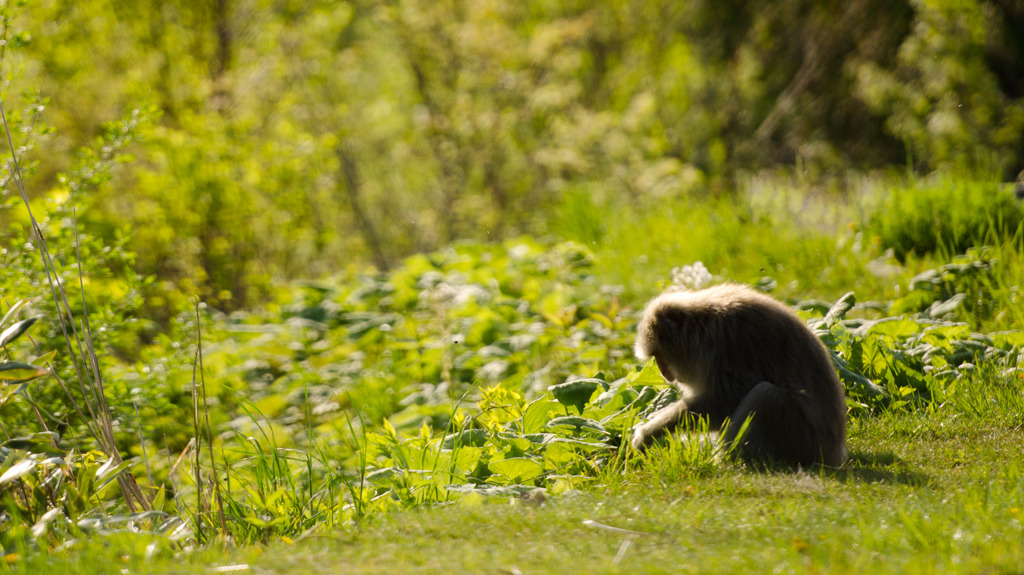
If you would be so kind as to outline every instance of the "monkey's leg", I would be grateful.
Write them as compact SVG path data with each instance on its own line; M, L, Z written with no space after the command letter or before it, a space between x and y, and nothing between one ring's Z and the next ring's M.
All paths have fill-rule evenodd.
M632 447L637 450L642 450L656 439L673 430L679 423L688 410L687 404L683 400L679 400L655 412L647 422L634 427L631 440Z
M746 395L731 416L729 424L723 435L723 440L728 444L733 443L747 418L751 418L746 434L740 439L739 454L743 459L767 462L778 462L808 465L822 461L824 454L820 435L811 424L803 404L793 393L782 389L769 382L761 382Z

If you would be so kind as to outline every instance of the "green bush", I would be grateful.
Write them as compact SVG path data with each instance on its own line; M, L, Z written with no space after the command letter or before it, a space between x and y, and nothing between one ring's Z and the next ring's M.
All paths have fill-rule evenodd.
M936 181L916 183L901 189L891 187L870 211L866 223L866 231L878 237L884 247L891 248L898 259L904 261L912 254L918 256L938 253L948 255L963 253L972 247L984 244L1000 244L1020 235L1024 221L1024 208L1002 184L941 179Z

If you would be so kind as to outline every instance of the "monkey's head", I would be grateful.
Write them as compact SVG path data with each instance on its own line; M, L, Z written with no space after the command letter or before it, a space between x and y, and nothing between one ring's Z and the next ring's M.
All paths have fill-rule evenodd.
M675 361L681 359L679 351L683 347L685 312L679 308L665 305L663 301L656 299L647 308L639 325L634 351L638 359L645 360L654 357L662 376L668 382L681 382L684 370Z

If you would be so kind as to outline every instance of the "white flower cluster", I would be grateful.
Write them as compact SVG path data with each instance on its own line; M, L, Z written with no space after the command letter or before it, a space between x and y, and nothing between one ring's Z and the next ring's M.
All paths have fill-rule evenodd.
M698 261L690 265L672 268L672 281L673 285L684 289L697 290L702 288L709 284L712 280L712 276L702 262Z

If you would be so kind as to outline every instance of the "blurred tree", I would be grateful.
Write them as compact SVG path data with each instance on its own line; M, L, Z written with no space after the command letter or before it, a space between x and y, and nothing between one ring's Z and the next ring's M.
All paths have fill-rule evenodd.
M894 65L887 67L865 64L858 68L857 94L885 119L888 131L903 140L916 167L920 169L936 169L943 166L976 170L1008 180L1024 166L1024 96L1021 79L1024 75L1024 47L1020 32L1024 23L1024 2L965 2L954 0L914 0L914 20L912 29L901 44Z
M1011 176L1024 167L1024 4L1019 0L831 0L753 1L591 0L439 0L34 0L30 11L3 2L6 26L21 47L3 59L6 95L34 89L51 99L43 120L57 130L24 159L38 167L37 194L55 197L57 175L73 166L76 149L94 144L105 124L145 100L163 112L133 150L138 160L83 198L85 224L110 242L130 234L142 276L156 276L149 302L187 301L197 294L225 310L266 299L272 277L321 276L345 267L388 267L405 255L462 238L497 238L544 231L553 208L579 199L579 205L600 206L605 195L658 203L698 193L731 193L741 173L800 165L807 176L825 178L849 169L908 165L920 171L964 168Z
M884 69L893 65L896 50L909 31L914 12L907 1L859 0L845 1L797 0L786 2L714 2L699 0L689 3L682 32L694 42L703 61L719 79L699 90L697 108L720 109L714 130L725 142L726 170L794 163L799 159L814 169L837 170L852 166L873 166L902 162L904 144L884 131L883 119L874 117L862 101L851 96L857 80L856 68L870 64Z

